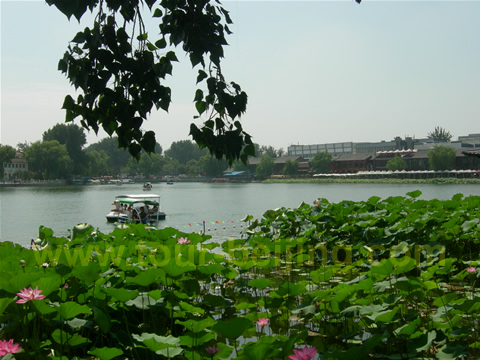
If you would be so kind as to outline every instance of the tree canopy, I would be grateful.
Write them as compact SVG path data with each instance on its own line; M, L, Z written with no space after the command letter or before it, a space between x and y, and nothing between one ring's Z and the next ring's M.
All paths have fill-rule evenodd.
M268 178L268 177L272 175L274 168L275 164L273 159L267 155L263 155L259 163L256 168L256 174L257 178L262 179Z
M428 133L427 136L430 139L442 141L447 142L449 142L452 138L453 137L450 132L439 126L438 126L436 127L435 127L434 131Z
M284 175L293 176L297 175L298 171L299 165L298 161L293 161L289 159L288 159L285 164L283 169L282 172Z
M317 152L313 158L312 157L310 168L311 166L312 171L316 173L330 173L331 171L331 164L332 156L329 152L325 151L326 152Z
M176 50L178 45L187 54L193 67L198 67L197 84L204 86L195 90L194 100L198 118L204 122L200 128L192 122L190 126L190 135L201 148L207 148L217 158L225 157L231 164L236 158L246 162L249 155L254 156L254 147L249 134L244 131L238 119L246 111L247 95L236 82L227 82L221 70L221 60L223 56L223 47L227 45L225 35L231 33L229 26L232 22L228 12L218 1L208 0L187 1L183 0L132 0L128 1L108 0L46 0L49 5L54 5L70 19L73 15L79 22L88 9L96 15L93 25L76 34L60 62L58 67L80 93L76 99L66 95L63 106L66 111L66 121L74 121L78 116L83 127L97 132L101 126L109 135L117 134L119 147L128 148L129 153L138 158L142 149L149 153L153 152L156 142L153 131L143 131L141 127L147 116L154 108L168 111L171 100L171 90L163 81L172 74L173 64L178 61ZM149 38L143 19L148 15L158 20L160 33L158 38Z
M400 171L405 169L406 167L405 159L404 161L400 156L395 156L393 159L389 160L386 164L387 169L390 171L395 171L399 170Z
M456 153L455 149L445 146L437 145L432 149L428 151L428 154L430 169L435 171L444 170L449 170L453 169L455 165Z
M35 178L40 179L57 179L61 178L66 179L70 178L72 174L72 167L73 163L68 154L66 145L60 143L56 140L50 140L52 141L35 142L25 149L25 157L29 164L29 169L35 173Z
M60 144L65 145L69 156L73 163L73 173L77 174L81 174L86 171L87 158L83 150L86 143L86 136L83 128L75 124L56 124L50 129L44 132L42 138L44 142L55 140L59 142Z
M181 141L177 141L172 143L169 149L164 152L166 156L177 160L181 164L186 166L187 162L193 159L198 161L201 157L205 155L205 151L200 149L198 145L189 140L183 140Z
M16 158L15 157L16 151L12 146L8 145L1 145L0 143L0 178L2 178L3 180L4 174L4 167L6 163L10 163L12 159Z

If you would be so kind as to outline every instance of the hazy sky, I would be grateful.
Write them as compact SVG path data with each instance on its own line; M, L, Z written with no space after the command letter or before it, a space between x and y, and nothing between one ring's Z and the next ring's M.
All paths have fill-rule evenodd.
M223 1L234 22L222 70L227 79L239 83L249 96L248 112L242 117L244 129L252 135L255 143L286 149L291 144L312 144L351 141L355 142L389 140L397 136L422 138L437 125L450 131L454 137L480 132L480 1L363 1L360 6L353 1L239 1ZM55 8L49 6L43 1L1 1L1 112L0 143L14 146L19 142L40 140L44 131L64 121L64 111L60 109L66 94L74 92L67 80L57 69L57 64L77 30L91 25L91 21L70 21ZM178 48L177 55L180 61L168 82L172 87L173 101L169 113L155 111L144 125L144 130L154 130L162 147L167 150L173 141L188 139L189 127L196 113L193 102L196 71L192 72L187 60ZM88 143L94 143L107 135L101 132L97 135L92 132L87 134ZM152 39L157 29L153 26L149 34Z

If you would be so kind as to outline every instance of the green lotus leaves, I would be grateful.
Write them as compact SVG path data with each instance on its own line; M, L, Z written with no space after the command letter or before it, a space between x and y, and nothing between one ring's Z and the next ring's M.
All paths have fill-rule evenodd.
M41 229L47 245L46 251L33 251L8 243L0 243L0 307L0 339L15 339L30 358L46 358L54 351L52 358L81 358L89 354L100 359L145 358L225 359L233 355L239 359L257 359L286 358L296 349L315 346L324 358L347 359L368 359L435 358L439 359L474 358L479 354L480 341L473 330L480 319L480 292L478 288L480 201L474 197L465 198L459 195L448 201L420 200L417 192L406 197L372 198L365 202L322 203L318 206L303 204L297 209L282 208L267 212L263 219L253 221L247 237L213 244L209 236L185 234L174 229L148 231L137 226L70 242L63 238L54 238L48 229ZM25 302L18 303L20 290L33 293ZM195 245L177 243L180 237L188 237Z
M99 360L110 360L115 358L123 354L123 351L119 348L101 347L103 348L92 348L92 349L88 351L88 353L95 356L99 358Z

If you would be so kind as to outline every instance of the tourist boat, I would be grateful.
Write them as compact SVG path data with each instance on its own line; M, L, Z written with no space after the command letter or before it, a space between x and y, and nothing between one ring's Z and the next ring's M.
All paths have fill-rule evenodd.
M151 183L148 182L143 185L143 190L146 191L150 191L153 187Z
M160 220L165 220L166 216L165 212L161 211L160 206L160 196L153 194L147 194L143 195L117 195L112 205L116 206L106 216L107 221L112 223L119 222L123 223L126 222L137 222L135 223L146 222L151 223ZM144 213L147 215L143 215L142 209L143 207Z

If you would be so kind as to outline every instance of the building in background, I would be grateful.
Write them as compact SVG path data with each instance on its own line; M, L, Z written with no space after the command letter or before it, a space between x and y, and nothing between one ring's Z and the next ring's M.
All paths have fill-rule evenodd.
M9 181L14 180L15 178L15 173L18 172L22 171L24 172L28 172L28 163L21 152L16 152L15 158L11 159L10 163L5 163L4 166L4 180Z

